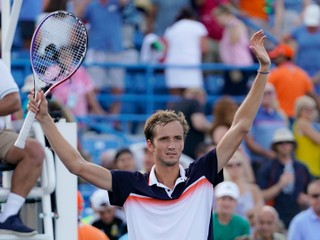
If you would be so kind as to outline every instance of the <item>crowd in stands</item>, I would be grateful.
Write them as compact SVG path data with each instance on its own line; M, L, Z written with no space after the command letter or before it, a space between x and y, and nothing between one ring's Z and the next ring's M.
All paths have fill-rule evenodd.
M169 65L163 72L169 94L180 97L177 101L167 103L167 108L183 112L191 129L185 143L184 164L195 161L218 143L231 125L235 113L239 105L232 97L247 94L254 74L244 68L254 63L255 59L249 48L249 39L255 27L262 28L278 41L267 41L266 46L273 64L261 105L248 135L224 169L225 181L216 186L213 212L214 234L217 240L245 239L262 240L272 239L285 240L319 239L317 232L320 227L320 127L319 122L320 98L320 7L318 1L306 0L295 1L291 0L164 0L23 0L13 51L23 52L29 49L33 31L41 15L56 10L71 10L87 24L89 36L89 47L85 62L87 67L81 67L75 75L52 93L52 98L75 116L121 114L122 102L104 103L98 100L97 94L122 95L126 93L125 69L118 66L106 68L93 63L131 64L164 63ZM91 224L104 232L106 236L97 239L125 239L127 233L125 214L121 209L110 205L106 191L95 190L89 200L94 215L79 220L79 225ZM129 147L103 151L100 165L112 169L151 172L152 157L146 148L136 149ZM206 74L221 74L224 83L219 100L207 109L205 79ZM212 73L196 67L202 63L222 63L231 68ZM113 127L119 131L118 121L114 121ZM78 145L85 154L91 153Z

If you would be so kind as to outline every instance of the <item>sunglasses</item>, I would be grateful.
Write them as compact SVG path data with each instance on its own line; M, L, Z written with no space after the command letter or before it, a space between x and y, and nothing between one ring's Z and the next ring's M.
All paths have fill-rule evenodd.
M227 169L228 168L239 167L243 164L239 162L237 163L230 163L226 164Z
M320 193L316 193L314 194L310 194L310 197L314 199L319 199L320 197Z
M292 142L290 141L281 141L279 142L275 143L277 144L292 144Z

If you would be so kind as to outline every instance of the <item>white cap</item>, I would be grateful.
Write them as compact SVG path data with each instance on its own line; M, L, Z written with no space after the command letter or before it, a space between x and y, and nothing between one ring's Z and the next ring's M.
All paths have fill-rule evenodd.
M91 206L94 210L99 211L103 210L107 208L111 207L109 200L108 193L107 191L102 189L98 189L91 195L90 200Z
M215 197L218 198L226 196L228 196L236 200L238 200L238 199L240 195L238 186L233 182L229 181L225 181L220 183L215 187Z
M290 129L286 128L281 128L277 130L276 130L273 136L272 143L272 145L276 144L280 142L290 142L295 143L295 139Z
M306 26L319 26L320 24L320 7L316 4L310 4L305 8L303 21Z

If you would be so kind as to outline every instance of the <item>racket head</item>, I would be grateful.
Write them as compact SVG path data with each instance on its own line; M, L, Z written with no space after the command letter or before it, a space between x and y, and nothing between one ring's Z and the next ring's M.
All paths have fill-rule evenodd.
M81 20L73 14L65 11L56 11L49 14L41 20L33 35L30 50L30 58L34 76L44 82L53 85L51 84L57 85L72 76L82 63L86 54L88 42L88 35L85 26Z

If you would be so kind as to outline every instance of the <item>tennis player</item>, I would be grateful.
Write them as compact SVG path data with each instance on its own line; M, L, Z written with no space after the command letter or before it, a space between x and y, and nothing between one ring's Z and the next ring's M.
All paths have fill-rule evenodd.
M250 47L260 63L260 68L251 89L236 113L231 127L217 146L192 164L186 170L178 163L184 147L184 141L189 128L183 114L167 110L161 110L150 116L145 123L144 131L147 149L153 154L155 164L149 173L130 172L126 171L110 170L86 161L81 156L61 135L48 113L47 108L47 102L42 92L37 94L37 99L41 99L41 105L38 107L32 95L29 96L29 110L37 113L36 118L40 123L52 147L69 171L100 188L108 190L111 204L125 207L128 227L128 235L130 240L169 239L175 240L180 239L212 239L212 229L211 220L212 200L214 195L213 188L221 179L221 170L234 153L249 130L254 119L262 98L270 66L270 60L264 46L265 35L261 29L251 37Z

